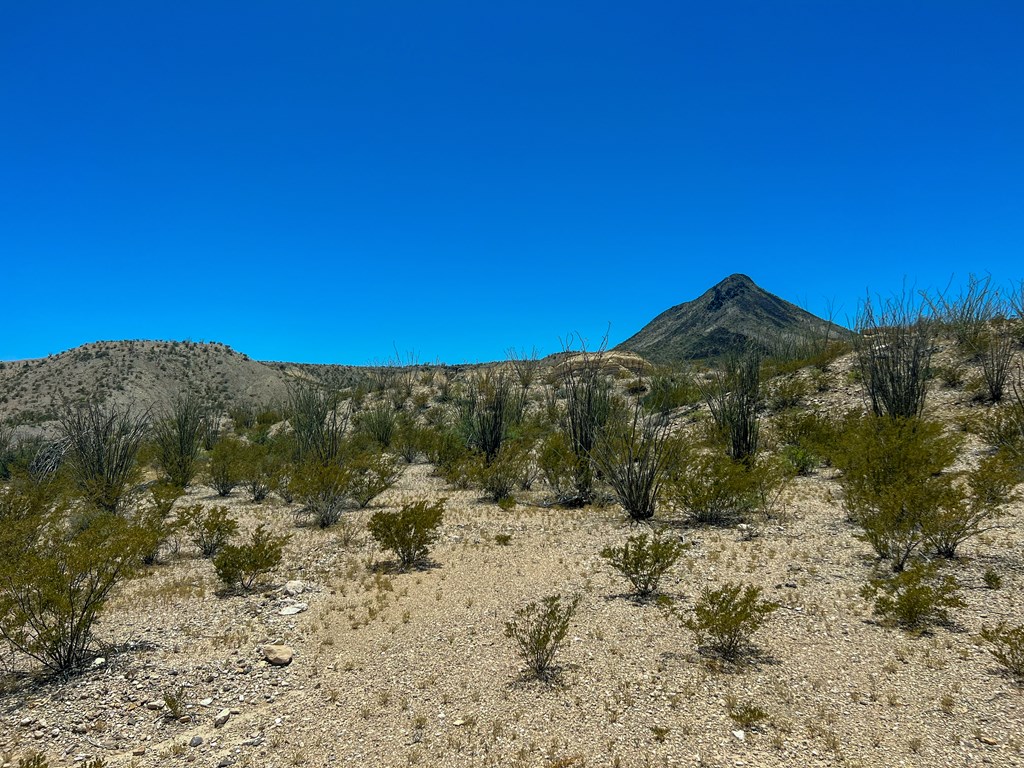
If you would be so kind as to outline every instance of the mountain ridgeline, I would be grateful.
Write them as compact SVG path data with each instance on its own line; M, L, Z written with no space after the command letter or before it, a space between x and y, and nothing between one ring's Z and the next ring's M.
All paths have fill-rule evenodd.
M814 315L760 288L747 275L735 274L728 277L694 300L677 305L661 313L634 335L614 348L635 353L654 363L664 364L717 358L752 344L764 350L771 350L780 344L810 339L835 338L848 335L849 331Z

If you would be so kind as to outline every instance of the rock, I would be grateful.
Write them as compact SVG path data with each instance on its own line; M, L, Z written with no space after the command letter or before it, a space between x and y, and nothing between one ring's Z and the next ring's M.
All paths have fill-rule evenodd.
M217 764L217 768L227 768L232 765L233 765L235 761L233 757L229 755L222 758Z
M202 736L196 735L191 738L189 742L189 746L194 748L202 745L204 740Z
M133 756L141 756L145 755L146 751L145 747L140 747L133 750Z
M212 705L213 703L213 699L211 698L203 698L199 703L200 705L204 707L208 707Z
M738 741L743 742L745 741L745 732L742 730L733 730L732 734Z
M153 711L158 711L163 709L165 705L163 701L159 700L154 700L146 703L146 708Z
M24 717L20 722L20 727L28 727L32 725L36 722L35 718L31 717Z
M287 665L291 662L294 655L293 649L286 645L270 644L263 646L262 650L265 660L272 665L277 666L283 666Z
M214 719L213 723L215 727L219 728L227 723L231 715L230 709L221 709Z
M289 580L284 586L285 593L290 596L295 596L301 594L305 591L305 583L299 580Z
M978 741L986 745L993 746L998 745L998 740L991 737L979 735L978 737Z
M296 615L305 611L309 608L306 603L297 603L284 607L279 611L279 615L286 616Z
M97 668L102 667L106 665L106 659L103 657L98 657L93 660L92 665L93 668Z

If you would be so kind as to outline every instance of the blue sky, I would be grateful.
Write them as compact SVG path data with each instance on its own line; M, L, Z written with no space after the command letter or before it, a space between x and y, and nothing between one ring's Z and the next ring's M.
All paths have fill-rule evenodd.
M0 283L6 311L0 359L39 357L101 338L218 340L259 359L362 364L413 353L423 362L500 359L510 347L552 352L569 332L617 344L667 307L694 298L726 275L743 271L767 289L820 314L852 315L867 290L889 294L908 282L929 289L987 271L1000 284L1024 278L1024 4L1017 2L819 2L476 2L52 2L0 3Z

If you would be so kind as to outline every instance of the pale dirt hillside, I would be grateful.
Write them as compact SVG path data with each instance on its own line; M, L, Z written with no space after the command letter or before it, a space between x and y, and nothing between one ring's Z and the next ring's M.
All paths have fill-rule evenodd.
M210 405L226 413L234 405L264 405L282 402L287 396L289 382L299 379L317 381L338 389L352 386L366 378L365 369L345 366L258 362L221 344L171 341L100 341L41 359L0 363L0 423L45 426L54 419L62 394L72 400L91 396L122 407L130 404L142 409L167 403L180 394L191 392Z
M626 582L597 555L602 546L622 542L633 530L616 504L567 511L547 506L549 492L540 482L509 511L481 499L479 491L452 488L419 461L369 509L348 514L342 525L325 531L297 524L298 506L277 499L253 505L238 491L226 502L249 529L260 521L292 535L283 564L263 591L249 596L221 596L213 569L189 546L118 591L99 627L105 661L64 685L9 674L0 704L0 752L8 762L39 749L58 767L101 756L111 766L366 766L594 768L598 766L1024 766L1024 690L1002 673L977 636L983 624L1024 621L1024 505L1015 501L998 529L966 544L962 561L948 565L962 584L964 607L955 610L953 623L916 636L879 623L858 590L880 567L842 510L834 470L823 468L793 482L774 517L753 519L754 529L694 527L672 510L660 509L656 523L694 545L663 586L685 615L704 586L735 579L760 586L782 606L755 637L761 658L733 669L697 652L692 634L658 607L629 600ZM530 681L502 628L515 609L529 600L556 592L582 596L554 685ZM448 499L442 535L428 569L396 574L364 530L369 514L414 499ZM801 409L841 412L864 405L848 356L833 363L825 376L802 370L791 377L815 384L801 396ZM991 408L973 399L970 391L933 384L928 412L955 430ZM753 728L730 720L730 705L759 705L767 717ZM286 643L295 651L289 666L271 666L260 652L266 643ZM187 717L172 721L161 702L165 691L181 695ZM221 503L207 487L196 486L184 502ZM700 413L685 408L674 414L678 429L690 429ZM1001 589L986 589L981 575L990 568L1003 577ZM971 435L962 462L975 462L983 446ZM284 616L281 610L301 604L306 609Z

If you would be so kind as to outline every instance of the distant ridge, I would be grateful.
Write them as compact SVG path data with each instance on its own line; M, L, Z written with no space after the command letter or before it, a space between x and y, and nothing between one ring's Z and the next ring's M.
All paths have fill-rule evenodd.
M716 358L752 343L765 349L787 338L823 337L830 327L833 336L846 335L848 331L816 316L756 285L752 279L742 274L732 274L694 300L677 305L661 313L634 335L617 346L616 350L633 352L652 362L663 364L692 360Z

